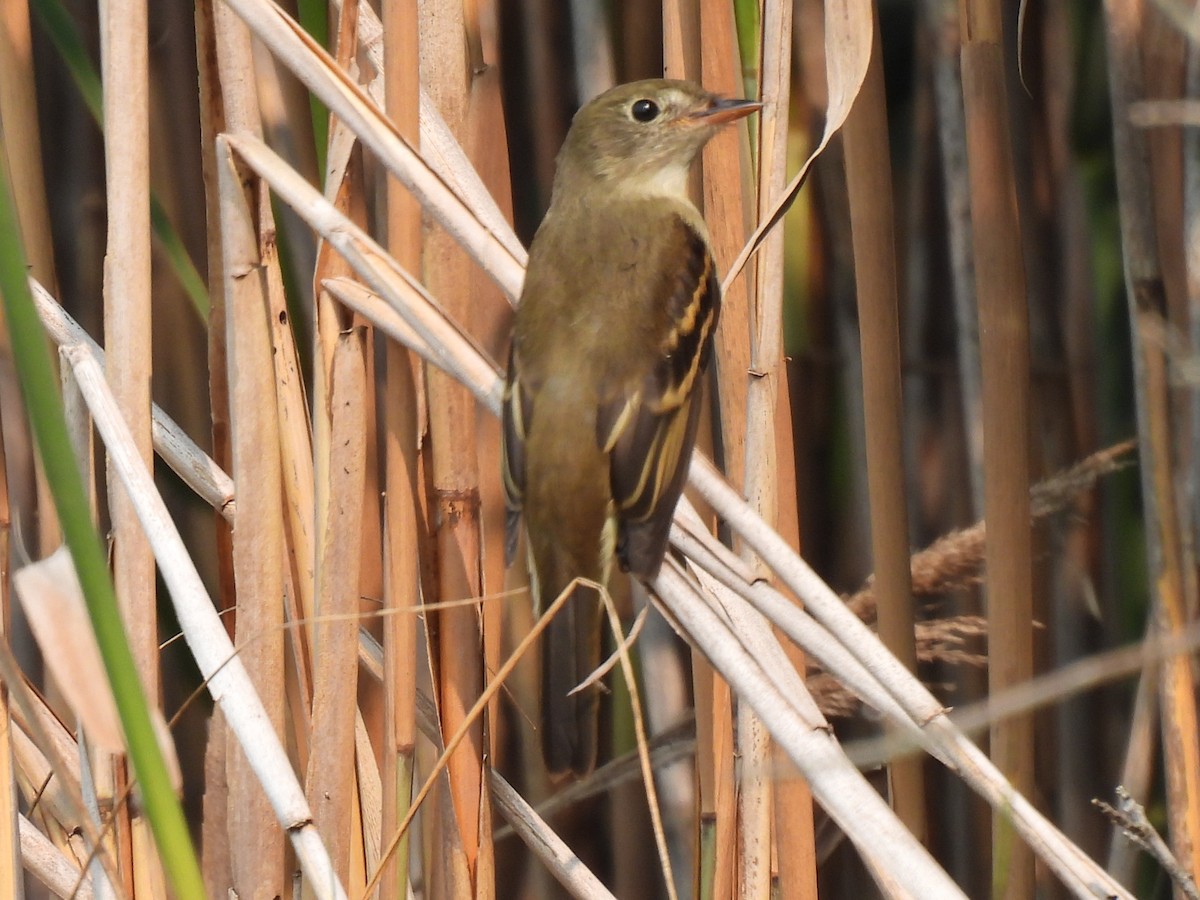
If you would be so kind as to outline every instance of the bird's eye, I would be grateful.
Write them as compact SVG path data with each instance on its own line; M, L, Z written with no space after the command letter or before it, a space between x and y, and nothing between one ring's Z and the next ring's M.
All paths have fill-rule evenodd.
M643 98L634 102L631 108L631 115L637 121L643 123L647 123L655 119L660 113L660 107L652 100Z

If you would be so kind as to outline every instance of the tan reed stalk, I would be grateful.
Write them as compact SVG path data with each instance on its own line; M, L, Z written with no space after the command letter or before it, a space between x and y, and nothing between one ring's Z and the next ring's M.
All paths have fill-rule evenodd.
M479 473L474 401L467 390L440 372L428 371L427 383L430 430L432 491L430 502L437 557L437 600L454 600L480 596L482 585ZM461 143L469 130L471 72L463 52L465 9L460 0L424 4L419 11L424 83L434 103ZM446 609L431 616L437 643L431 646L443 732L456 732L484 685L482 621L473 608ZM475 870L481 843L490 841L491 823L481 802L483 786L484 721L475 721L468 737L449 758L448 771L453 818L442 825L456 831L465 859L473 893L480 889ZM425 246L426 283L446 304L447 312L460 321L469 322L474 305L468 259L448 234L438 229L427 236Z
M149 204L149 91L147 7L144 0L120 0L101 6L101 60L104 88L106 169L108 224L104 285L105 344L108 348L109 376L122 411L134 432L142 458L149 464L153 456L150 428L151 336L151 263ZM110 472L108 479L110 516L112 521L114 584L141 681L151 704L160 703L154 560L124 490ZM129 836L132 871L125 875L126 887L137 891L133 871L142 871L149 879L147 891L161 886L161 878L146 821L123 810L118 813L117 837ZM123 785L128 777L124 761L113 761L117 785Z
M898 278L892 179L880 32L876 17L870 66L854 107L842 130L855 262L863 377L867 470L870 499L874 588L878 597L878 632L885 645L912 671L917 671L909 560L908 509L905 486ZM900 761L888 769L892 805L918 840L924 842L927 834L922 760Z
M925 11L931 53L934 102L943 179L954 309L957 326L955 333L963 414L968 473L971 489L971 514L975 519L983 515L983 483L982 429L972 426L981 421L982 394L978 331L978 311L974 298L974 262L971 249L972 229L960 63L960 43L958 39L958 5L940 0L926 0Z
M195 9L201 148L201 167L205 189L207 280L210 298L207 338L209 382L208 411L211 423L212 456L217 466L227 472L233 470L227 358L225 340L226 309L222 257L221 220L215 137L227 128L217 38L217 16L224 15L228 24L229 12L220 2L198 0ZM230 805L227 763L234 754L228 753L232 742L223 713L218 708L210 719L204 759L205 792L202 806L201 861L206 891L212 895L233 885L233 852L230 844L229 817ZM228 614L224 624L231 639L235 636L236 582L233 560L232 522L221 516L215 517L217 609Z
M363 832L355 811L360 807L357 774L373 770L375 758L358 760L356 739L358 670L357 654L364 546L368 533L366 495L371 399L364 348L364 331L327 291L317 287L313 311L313 469L315 476L316 587L314 596L316 616L309 629L312 658L312 712L307 724L309 753L306 763L306 791L317 825L340 879L351 893L361 893L366 876ZM361 158L355 136L340 118L330 117L323 193L341 212L361 226L366 224ZM357 53L356 27L358 3L342 3L336 29L335 62L346 70ZM319 243L313 281L318 286L349 271L346 262L323 240Z
M1135 797L1146 797L1150 795L1160 737L1159 710L1159 686L1161 682L1161 666L1151 664L1143 670L1138 680L1125 747L1119 783ZM1129 884L1136 879L1141 849L1114 829L1110 837L1105 867L1120 883Z
M793 479L780 477L792 458L789 394L783 362L782 308L783 304L783 231L778 230L766 237L755 261L754 293L750 302L750 362L747 388L746 463L744 490L765 520L793 535L798 533L794 490L787 490ZM760 224L783 191L786 175L791 59L791 4L767 3L762 10L760 95L764 106L759 118L757 209ZM770 743L765 726L745 703L738 705L737 730L743 772L738 797L739 821L739 895L765 898L770 885L774 792L769 780ZM812 802L802 792L782 801L797 825L811 818L806 809ZM792 851L792 858L812 858L801 842L799 852ZM804 872L809 866L800 866L797 874L808 879Z
M983 381L984 495L987 522L987 584L989 627L989 690L995 692L1030 678L1033 673L1032 642L1032 545L1029 502L1029 341L1027 299L1010 138L999 3L974 0L966 5L961 21L962 61ZM996 896L1018 898L1031 896L1034 888L1033 855L1016 839L1005 818L993 816L993 890ZM991 732L991 754L997 765L1024 795L1033 796L1034 752L1031 718L1020 718L996 726Z
M701 0L664 0L662 6L663 28L663 76L669 78L697 81L701 74L702 36L700 16Z
M0 7L0 116L10 137L4 143L23 245L33 276L53 290L57 280L38 117L35 74L33 64L33 37L30 27L28 3L11 3ZM24 521L36 522L36 531L28 537L47 553L60 543L56 509L40 466L36 462L32 439L14 391L7 387L0 396L5 408L10 432L6 434L8 464L13 467L14 506ZM3 371L6 381L16 380L10 361L5 360ZM8 341L6 328L2 340ZM33 491L22 488L32 484Z
M263 450L282 446L276 403L263 401L276 396L276 377L269 310L279 277L269 199L262 184L245 193L225 180L226 165L219 165L223 186L220 214L224 281L221 287L225 309L223 341L227 367L232 475L239 492L239 507L233 530L232 560L238 601L236 644L254 636L240 653L276 734L283 735L285 714L283 612L284 535L282 477L278 456ZM284 889L283 837L267 825L274 818L240 748L232 740L226 755L229 789L228 835L232 885L239 890ZM260 129L255 95L247 90L242 74L253 70L249 33L225 6L215 8L215 32L224 111L228 128L256 133Z
M712 898L733 897L736 806L735 755L732 696L728 685L701 654L692 654L697 728L700 846L712 845L701 864L712 866L702 878L711 879ZM724 474L736 484L745 480L746 384L749 362L749 302L752 280L749 274L726 289L722 298L722 324L715 336L711 389L716 388L719 413L719 444ZM719 272L724 271L746 240L753 200L749 199L752 182L747 142L740 129L720 132L703 149L703 205ZM701 58L702 82L708 89L730 96L741 96L744 90L733 10L724 0L702 0L700 7L700 31L704 37Z
M328 511L322 538L322 560L318 582L320 614L312 629L314 688L312 707L312 729L306 788L318 828L339 876L352 892L360 892L365 881L349 881L352 868L362 872L363 845L352 843L352 810L359 805L355 774L355 722L356 718L359 588L365 467L366 377L361 329L351 329L336 336L329 383L329 421Z
M226 128L215 31L213 0L198 0L195 7L201 146L201 167L205 189L207 283L210 287L210 311L206 329L209 373L208 412L211 423L212 458L226 471L232 469L231 456L228 393L224 339L225 310L223 292L217 287L223 284L219 205L216 179L215 137ZM219 518L214 524L216 535L216 575L219 607L224 611L236 607L234 580L232 569L232 537L230 524ZM234 626L231 613L227 626L231 634ZM213 820L213 816L205 816L206 825Z
M4 4L0 14L0 113L12 138L6 141L7 163L15 196L23 243L31 274L50 289L55 290L55 263L45 188L37 114L36 84L33 67L33 37L30 27L28 3Z
M1154 195L1156 175L1145 135L1130 123L1130 104L1146 95L1145 46L1154 27L1146 7L1105 3L1106 33L1126 298L1133 335L1133 369L1141 454L1142 495L1152 606L1149 633L1179 634L1195 611L1194 580L1177 496L1179 449L1175 441L1177 425L1171 405L1169 359L1163 336L1170 314L1163 256L1167 235L1158 233ZM1162 733L1167 807L1172 846L1184 870L1200 876L1200 723L1197 718L1195 685L1189 660L1181 656L1164 663L1159 670L1159 711Z
M147 463L152 459L150 428L150 237L149 211L147 15L145 3L131 0L108 4L103 11L102 50L106 104L106 165L108 188L108 244L105 281L105 312L108 373L126 419L130 422ZM117 593L122 602L140 675L151 699L159 695L157 637L153 559L119 487L113 487L110 502L116 548L114 563Z
M465 148L508 224L513 218L507 135L501 93L496 3L465 4L468 44L472 51L472 79ZM482 539L481 586L485 600L481 608L485 685L504 662L505 630L512 599L499 596L505 587L503 492L500 479L489 476L500 471L500 422L475 406ZM492 359L504 359L514 309L508 299L486 274L473 265L470 272L474 312L471 317L471 331ZM491 836L493 796L483 783L480 829L485 829L477 865L477 897L504 896L505 885L497 880L495 849ZM487 768L503 758L504 750L500 695L495 695L487 710Z
M419 451L425 424L422 418L423 364L401 344L375 332L386 344L385 380L382 394L385 479L385 564L383 640L385 706L383 744L382 840L387 841L407 814L412 791L414 768L418 620L410 611L419 603L420 560L429 558L420 548L420 535L424 530ZM419 53L417 3L413 0L383 0L382 17L388 38L384 46L385 110L401 136L414 148L420 150L419 115ZM387 250L406 271L420 272L422 251L421 210L414 197L392 178L385 178L385 211ZM409 836L405 836L380 877L381 900L406 900L409 871Z

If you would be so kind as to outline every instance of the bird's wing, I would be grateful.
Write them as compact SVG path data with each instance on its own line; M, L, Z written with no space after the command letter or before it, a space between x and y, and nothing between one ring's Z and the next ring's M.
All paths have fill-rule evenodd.
M644 376L629 383L623 394L602 405L597 418L597 441L610 456L611 486L621 528L617 550L623 567L644 578L653 578L661 564L675 507L683 487L698 424L700 379L707 367L720 307L720 287L707 241L688 224L677 217L674 232L665 242L666 249L677 261L667 268L672 274L657 285L648 286L658 295L649 300L665 312L658 357Z
M502 405L502 477L506 508L505 535L505 551L506 565L511 565L515 558L519 537L519 526L525 486L525 443L531 419L533 402L532 395L523 385L518 373L518 361L515 346L510 350L508 367Z

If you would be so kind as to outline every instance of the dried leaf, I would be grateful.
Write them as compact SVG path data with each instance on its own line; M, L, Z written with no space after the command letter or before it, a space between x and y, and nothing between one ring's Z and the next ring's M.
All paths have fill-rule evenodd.
M726 291L751 257L759 248L767 235L781 220L796 198L815 159L822 153L832 137L843 125L864 80L871 54L873 35L872 9L869 0L828 0L825 5L825 51L829 101L824 132L820 142L771 208L770 214L765 217L730 268L723 283Z
M80 720L90 739L100 748L111 753L123 753L125 745L115 703L76 573L68 549L61 547L47 558L20 568L13 576L14 585L46 664L59 684L68 703Z
M58 683L68 703L92 742L99 748L110 753L124 753L126 747L115 702L73 563L68 550L61 547L45 559L24 566L13 574L13 583L46 664ZM182 783L179 766L169 730L159 711L153 709L152 722L174 786L178 791Z

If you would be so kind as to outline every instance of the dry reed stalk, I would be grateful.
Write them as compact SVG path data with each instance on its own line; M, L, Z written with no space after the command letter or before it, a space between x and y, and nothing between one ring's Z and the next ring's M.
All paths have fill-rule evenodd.
M778 499L776 527L793 546L800 547L799 499L795 465L796 445L792 407L792 389L787 376L787 364L784 356L782 308L785 271L783 229L779 229L777 249L767 247L759 259L759 268L752 283L756 292L768 299L775 294L780 298L779 341L779 388L774 409L776 452L780 465L774 476ZM773 165L774 188L767 182L760 183L759 215L763 215L765 199L785 185L789 157L788 140L790 133L787 113L791 105L791 90L793 29L791 5L783 4L777 11L768 4L763 20L762 95L765 103L783 113L775 122L779 132L772 151L767 141L767 122L762 122L758 157L760 169ZM775 834L776 869L783 891L798 896L817 896L817 875L812 792L803 777L785 777L775 785L773 819ZM807 663L803 650L785 641L783 647L785 656L798 674L806 671Z
M270 330L275 368L275 397L279 412L281 464L286 563L284 567L284 617L291 627L286 631L288 676L285 680L289 708L295 724L292 730L296 740L298 761L303 765L306 758L308 704L312 694L311 649L310 632L306 624L316 613L316 487L312 432L310 428L304 376L299 361L299 351L286 302L280 267L276 264L268 268L267 322Z
M16 813L16 819L20 837L13 849L20 852L21 861L29 872L46 887L60 896L69 896L79 900L92 900L94 893L88 882L80 883L80 872L40 830L22 814ZM22 896L17 891L18 886L14 883L13 897ZM14 873L19 872L21 867L19 863L14 869Z
M365 716L358 711L355 723L355 748L359 798L352 811L354 822L351 845L363 847L362 858L352 858L351 883L364 887L368 879L379 869L382 856L382 832L383 788L381 767L375 764L376 756Z
M1161 674L1159 665L1149 665L1142 672L1138 680L1126 741L1125 752L1118 783L1133 796L1149 796L1156 766L1156 758L1160 733L1159 712ZM1105 866L1122 885L1135 882L1140 851L1118 831L1114 830L1110 837Z
M829 103L823 136L817 147L785 189L769 195L759 187L759 225L725 276L726 289L734 281L746 263L778 224L787 208L795 198L812 162L824 149L833 134L841 127L864 76L869 55L869 43L862 38L870 33L870 4L852 1L827 7L825 42ZM766 317L760 309L753 329L747 421L747 489L754 487L749 482L759 463L759 448L773 453L779 450L774 444L777 437L767 444L755 436L764 425L765 414L790 422L788 407L763 393L773 385L760 376L764 334L771 336L770 344L779 353L779 313L768 306ZM771 165L772 154L766 149L760 149L760 179L770 167L781 171L787 143L781 138L774 143L781 158ZM771 85L778 86L780 73L786 79L787 65L778 68L774 78L764 77L764 100ZM792 458L790 427L777 430L784 440L787 458ZM762 29L768 37L778 41L782 30L769 24ZM795 867L802 877L810 878L815 866L806 863ZM762 297L767 288L760 277L756 283L757 296ZM772 272L778 279L780 268L759 270L763 275ZM804 823L812 816L802 812L796 818ZM763 120L763 133L768 135L769 121ZM800 801L806 806L810 803L801 794ZM763 69L767 73L767 60L764 56ZM773 14L779 10L775 7L767 7ZM797 521L790 515L786 521ZM796 496L791 490L788 499ZM811 859L806 850L804 859Z
M213 447L218 463L236 475L235 422L231 378L235 364L229 341L233 319L232 300L224 287L234 274L227 271L225 259L226 231L235 221L225 221L228 197L222 197L219 186L229 161L218 157L215 137L226 130L261 132L256 92L246 79L253 70L249 32L224 3L197 8L199 55L206 102L202 107L202 131L213 156L207 156L206 207L208 211L211 306L208 339ZM248 762L238 749L236 736L219 713L210 727L206 774L223 773L223 778L214 780L213 801L206 796L205 810L207 834L205 868L210 887L223 891L236 884L253 885L263 865L266 885L282 885L283 843L279 836L264 835L263 853L246 860L254 834L259 833L269 814L263 797L249 789ZM251 587L241 583L244 572L238 561L239 550L232 534L236 519L227 528L217 524L222 593L221 608L235 610L226 626L233 641L243 634L240 592ZM274 732L283 734L284 703L274 691L265 706ZM271 654L261 668L270 670L275 662ZM224 797L224 810L217 810L216 800ZM276 470L268 467L267 478ZM257 667L253 657L247 664Z
M763 249L755 260L755 276L749 311L750 353L746 399L745 464L744 490L760 516L774 528L780 522L779 448L776 415L781 398L787 398L783 365L782 308L782 229L764 238ZM773 836L773 785L768 776L771 747L766 727L743 701L736 706L737 753L739 760L737 804L737 894L743 897L766 898L770 891ZM759 139L756 180L757 211L760 219L785 179L790 62L790 3L767 3L763 10L760 87Z
M313 467L315 478L317 564L314 600L318 616L310 627L313 682L306 788L320 831L341 879L351 893L360 894L366 880L365 845L360 814L359 774L370 781L375 757L357 759L356 724L360 716L358 704L348 700L358 697L358 617L364 584L363 566L379 542L368 522L377 518L367 506L368 468L374 454L370 452L374 405L364 348L370 336L320 285L349 271L347 262L321 239L314 270L313 375ZM367 223L361 157L355 136L340 119L331 116L326 153L324 195L338 210L361 226ZM349 72L357 49L357 1L342 4L336 27L337 66Z
M228 519L236 512L233 483L226 473L186 435L156 403L152 408L154 445L155 451L197 495L222 517ZM30 288L47 335L56 345L82 345L103 365L104 352L63 309L42 285L31 279ZM94 473L84 480L94 486Z
M104 70L106 167L108 190L108 238L105 279L105 334L111 384L147 464L152 458L150 427L150 264L147 7L141 0L115 1L102 7L102 65ZM114 563L115 583L143 684L153 703L159 696L157 636L153 559L120 488L113 488L110 502L115 544Z
M1138 428L1142 449L1142 500L1145 512L1149 575L1153 604L1150 629L1176 635L1187 625L1195 580L1184 570L1192 565L1185 548L1177 497L1176 448L1166 353L1161 334L1169 314L1161 253L1165 236L1156 234L1153 170L1144 134L1131 125L1129 106L1143 96L1145 72L1141 42L1146 39L1145 7L1105 3L1106 32L1126 297L1133 333L1133 355ZM1194 877L1200 872L1200 724L1197 719L1195 687L1189 659L1177 656L1160 668L1160 710L1171 841L1181 865Z
M4 142L7 158L2 161L9 171L9 183L13 185L21 229L31 270L53 278L54 267L42 171L34 89L28 7L23 4L11 4L0 11L0 121L20 123L29 140ZM8 685L0 685L0 808L11 811L0 818L0 841L6 849L0 869L0 893L16 897L22 894L21 859L26 831L41 835L34 829L22 829L18 808L19 792L12 740L13 726ZM11 515L7 440L0 441L0 639L11 645L12 605L9 572ZM0 423L5 417L0 405Z
M760 510L794 545L799 544L799 523L793 459L794 455L790 394L783 357L783 230L778 228L765 241L756 261L750 301L750 349L746 400L745 489ZM788 3L768 3L762 8L760 94L764 104L758 131L757 213L760 222L767 218L773 202L785 192L791 75L792 9ZM744 783L739 793L739 810L745 820L747 811L773 834L782 889L797 896L816 896L816 874L811 795L802 778L788 778L773 786L752 779L755 790L747 791ZM749 772L766 771L771 748L764 727L743 702L738 708L738 734L749 737L749 746L738 749ZM743 824L743 838L738 844L743 863L741 891L760 897L768 882L754 879L753 860L762 851L744 837L753 833ZM794 648L785 648L785 654L794 671L804 672L806 665L803 654Z
M516 790L494 771L489 771L490 787L496 799L496 808L560 882L573 896L582 900L615 900L614 896L571 851L569 847L551 830Z
M230 0L230 5L254 32L332 111L343 118L355 134L422 203L510 297L517 297L523 277L524 254L510 231L488 217L477 217L469 204L438 173L406 144L367 93L340 71L326 53L284 13L266 0Z
M19 679L9 691L10 707L13 724L13 752L22 789L32 787L36 793L37 803L32 805L29 814L59 847L66 844L64 830L78 828L84 843L93 847L100 845L100 827L90 816L82 798L80 756L74 738L44 699L33 692L25 679ZM117 875L115 859L101 850L96 857L115 882Z
M221 260L220 204L217 188L217 165L214 138L227 129L217 47L214 1L221 6L226 17L231 17L227 8L217 0L198 0L195 9L201 145L201 168L205 190L207 285L218 286L225 283ZM232 468L225 344L225 307L223 291L211 286L209 316L206 328L209 372L208 413L211 424L212 456L217 466L227 471ZM235 626L236 593L232 562L232 522L219 520L213 523L215 532L217 601L221 610L231 614L227 626L231 637ZM206 791L204 823L207 830L217 824L216 810ZM205 871L211 852L215 852L215 842L203 841Z
M917 671L909 557L908 508L905 487L898 279L890 149L879 25L876 16L873 32L871 61L853 111L842 128L855 264L864 390L864 420L879 634L882 641L911 671ZM924 843L927 835L922 760L907 760L889 767L889 788L894 809L917 838Z
M708 585L706 593L716 588L718 593L705 598L687 582L672 559L657 580L655 588L692 637L711 656L739 692L740 696L771 724L772 733L781 739L793 762L804 772L823 807L852 833L868 820L877 840L856 844L861 854L877 872L883 889L896 891L898 896L961 897L961 892L903 826L870 785L846 761L800 681L772 636L766 621L744 607L726 602L718 585ZM716 637L721 631L738 633L738 640L728 644Z
M507 149L508 141L501 91L496 3L464 4L472 77L469 94L464 148L507 228L513 220L512 181ZM484 644L484 681L503 663L505 629L511 600L498 596L505 586L503 492L500 480L490 475L500 471L500 421L476 408L476 451L481 478L479 483L482 551L481 578L482 596L494 598L483 602L481 609ZM505 359L514 309L505 296L477 266L470 267L472 306L469 330L492 359ZM488 706L488 755L493 764L504 757L500 695ZM494 882L494 873L482 874L484 885ZM488 853L495 852L490 840L484 845ZM485 800L491 803L491 794L485 791Z
M697 81L701 73L702 47L700 13L702 0L665 0L662 4L663 30L663 78Z
M1018 832L1053 870L1081 896L1087 896L1092 882L1105 884L1105 889L1124 897L1127 893L1016 791L975 745L956 732L940 703L892 656L885 651L875 636L777 535L759 523L752 509L699 457L694 457L690 481L773 569L787 587L800 597L812 617L829 630L829 636L818 641L806 640L802 630L796 630L805 616L781 598L759 591L739 593L819 660L828 654L830 640L839 641L877 685L875 689L892 698L875 706L885 712L897 703L905 710L895 721L923 728L923 747L948 765L998 811L1006 811ZM857 680L855 673L827 658L821 662L841 679Z
M374 335L369 323L355 322L363 329L368 414L361 439L365 447L364 509L369 512L360 519L362 555L359 590L359 603L362 614L368 617L364 624L376 637L381 634L378 616L383 589L383 525L380 506L384 476L378 456L380 427L377 388L382 372L374 353L366 350L374 345ZM342 177L345 188L349 190L351 204L359 221L377 223L374 205L368 202L368 193L378 173L355 142L350 158L349 179ZM359 35L361 17L359 2L343 4L340 13L337 48L339 65L346 71L358 71L357 60L362 45ZM377 697L361 697L362 713L368 720L371 734L382 734L382 710ZM362 774L377 765L377 759L362 761ZM371 76L369 68L357 75L361 83Z
M1200 600L1197 577L1195 482L1186 473L1197 472L1198 450L1192 439L1193 423L1180 386L1182 366L1173 343L1180 338L1163 338L1161 330L1182 337L1199 317L1189 301L1184 253L1183 135L1190 129L1160 127L1144 133L1150 179L1153 238L1158 261L1163 307L1150 315L1149 305L1139 306L1138 343L1165 342L1162 353L1165 370L1160 377L1157 360L1148 364L1146 387L1159 396L1149 400L1154 430L1155 475L1161 503L1164 561L1171 573L1164 580L1172 585L1164 593L1167 633L1180 635L1197 616ZM1200 875L1200 772L1200 721L1196 714L1197 691L1194 677L1188 680L1178 658L1173 658L1163 670L1164 751L1167 770L1167 798L1172 845L1180 865L1194 879ZM1181 101L1189 44L1181 30L1151 7L1144 18L1140 41L1145 95ZM1160 449L1157 440L1169 442Z
M989 692L996 692L1029 679L1033 673L1032 640L1032 543L1029 502L1029 329L1025 277L1016 197L1003 60L1000 5L988 0L967 3L961 22L962 59L977 296L979 308L983 383L984 497L987 520L987 591L989 599ZM997 766L1024 795L1032 797L1035 771L1032 720L1023 717L996 726L991 732L991 754ZM1003 897L1030 897L1034 889L1033 855L1013 838L1005 817L993 816L993 886Z
M211 897L233 884L233 852L228 840L229 787L227 762L229 749L232 743L227 722L223 713L218 707L209 720L203 771L205 790L201 815L202 867L205 889Z
M96 820L94 795L85 796L81 775L79 747L55 715L35 693L21 675L11 649L5 644L0 646L0 676L10 688L9 694L16 727L12 731L14 756L23 793L38 798L30 810L42 832L51 836L55 845L74 856L77 880L82 879L84 869L97 885L111 886L121 883L118 862L104 839L104 834ZM66 836L77 828L80 838L72 842Z
M352 891L361 891L363 882L349 881L352 856L362 871L362 845L352 845L351 810L359 805L355 779L355 733L357 682L358 613L365 469L365 448L362 438L366 422L367 387L361 330L353 329L338 335L332 361L329 397L329 437L330 447L327 520L323 529L322 555L317 592L321 602L319 619L313 624L314 673L312 711L313 728L305 787L320 831L340 878Z
M385 382L382 394L385 478L384 516L385 528L385 562L383 644L385 706L383 748L382 837L388 841L407 811L413 785L418 622L411 610L419 604L419 560L427 556L420 550L420 533L424 531L419 449L425 425L421 415L422 365L401 343L376 333L386 344ZM386 112L402 138L420 151L418 14L416 0L383 0L381 15L390 37L384 48L384 96ZM420 272L422 250L421 210L414 197L389 177L385 189L387 250L407 271ZM405 837L380 877L381 900L406 900L409 866L409 837Z
M745 469L745 386L750 368L750 331L741 325L749 322L750 276L729 285L721 297L721 327L716 331L713 364L721 416L721 463L727 477L739 484ZM723 271L744 244L750 223L749 193L751 189L750 149L743 130L726 127L703 147L703 208L719 271ZM701 0L700 28L704 36L701 64L702 82L708 89L729 97L742 96L744 90L732 7L724 0Z
M153 459L150 420L151 344L151 273L149 163L149 85L147 4L142 0L116 0L101 6L101 61L104 89L105 164L107 193L107 235L104 274L104 316L109 376L119 404L135 436L141 457L148 465ZM152 707L161 702L158 650L154 561L127 496L110 470L107 478L113 545L114 584L142 685ZM147 822L123 809L117 811L117 840L129 842L131 870L124 877L129 891L163 887ZM124 761L113 758L112 764L117 785L123 786L129 775ZM150 880L144 885L138 885L133 873L142 872Z
M308 624L317 615L317 532L320 521L316 473L321 457L315 450L305 386L293 324L285 295L273 217L268 206L259 223L271 251L264 268L266 320L270 335L271 359L274 369L274 397L277 409L282 491L285 564L282 570L282 619L287 622L284 664L276 676L283 684L273 689L282 693L291 721L290 733L296 745L296 764L302 771L307 768L311 732L312 656ZM220 21L232 21L221 42L224 95L230 133L259 137L263 132L256 93L240 74L254 69L248 33L226 9Z
M258 229L272 222L265 185L254 179L247 190L230 160L221 167L223 261L231 432L232 474L240 500L233 533L233 561L238 599L237 639L242 661L251 677L275 734L283 735L285 718L283 604L284 530L280 460L270 449L281 446L277 406L263 399L275 397L276 381L268 313L269 271L278 264L271 238ZM241 890L258 890L271 885L282 891L284 882L282 836L265 825L272 819L266 798L259 790L243 756L233 749L228 756L231 810L229 817L234 883ZM257 840L251 842L251 833L265 831Z
M713 898L733 897L734 843L736 812L732 696L728 685L702 656L694 653L692 661L697 729L698 810L702 844L707 831L711 834L713 868L711 872ZM719 445L723 472L737 484L745 478L746 382L749 367L749 306L750 276L731 285L722 298L722 326L717 330L709 390L716 389L719 412ZM703 149L703 207L719 272L723 270L744 243L749 226L750 188L749 146L741 129L728 129L717 134ZM724 0L702 0L700 7L700 31L704 36L701 58L702 83L709 89L728 96L742 96L743 88L733 10Z
M437 600L456 600L482 594L482 559L479 475L474 401L467 390L440 371L426 372L429 404L432 490L430 502L437 556ZM461 142L472 126L468 120L472 74L463 55L465 9L459 0L420 4L418 11L423 59L423 80L436 107ZM476 608L445 609L429 618L436 643L431 643L442 728L451 733L458 731L484 684L482 620ZM481 802L483 789L484 721L479 719L447 764L454 820L446 825L455 829L463 847L473 895L483 887L475 877L481 842L490 842L491 826ZM469 321L478 299L473 295L468 259L450 234L438 229L425 236L425 279L432 292L444 299L448 313L461 322Z
M785 774L777 780L774 791L773 826L776 832L776 867L781 884L786 886L785 890L803 897L817 897L817 855L815 845L812 791L804 778L785 765ZM778 445L778 459L783 461L778 474L777 488L780 498L778 528L792 546L800 546L799 498L794 465L790 462L795 459L795 441L790 390L786 377L786 361L784 361L780 395L775 410L775 426ZM786 659L795 672L802 673L807 669L806 652L792 642L781 642Z
M4 141L5 154L26 258L34 277L53 288L57 279L47 193L43 168L33 60L33 36L30 30L28 3L13 3L0 5L0 119L11 138ZM16 377L7 351L1 365L0 399L8 426L4 434L6 464L13 504L22 522L36 522L36 531L28 537L47 553L59 543L56 509L34 450L31 434L24 420L23 406L15 389ZM5 327L0 338L6 345L9 339Z
M966 464L970 486L971 516L977 519L983 515L983 430L976 425L982 421L982 395L979 341L978 309L975 300L975 272L972 254L972 229L966 147L966 128L963 105L957 4L940 0L925 0L923 10L932 60L933 95L944 199L953 306L956 323L955 335L966 452Z
M6 160L15 196L23 243L31 275L54 290L55 264L43 170L37 111L36 84L33 67L33 38L30 28L28 3L4 4L0 12L0 115L11 138L5 142Z

